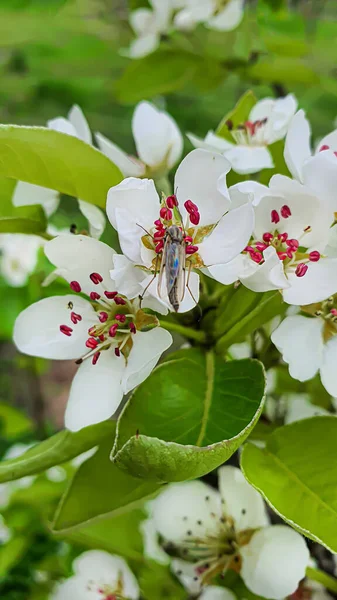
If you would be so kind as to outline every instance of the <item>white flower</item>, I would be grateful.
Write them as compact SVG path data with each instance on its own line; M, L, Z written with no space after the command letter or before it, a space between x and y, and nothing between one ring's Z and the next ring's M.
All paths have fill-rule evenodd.
M210 130L204 140L192 134L187 135L194 146L222 152L229 161L234 171L241 174L255 173L265 168L272 168L274 164L268 146L281 139L285 136L290 122L296 110L298 100L290 93L286 98L276 99L266 98L256 103L250 113L247 121L235 127L230 123L227 125L231 128L232 142L220 137Z
M122 598L126 600L138 600L140 593L138 582L124 559L118 556L99 550L90 550L77 557L73 563L74 576L57 585L51 597L51 600L112 600L112 598Z
M323 194L317 195L309 188L296 181L280 175L274 175L270 182L269 189L254 182L246 182L233 187L247 191L251 185L252 193L258 195L255 204L255 225L253 235L243 254L237 259L236 263L217 267L216 272L210 269L212 275L223 283L230 283L237 278L248 288L257 292L262 292L275 289L282 290L284 301L290 304L302 305L321 301L337 291L337 259L326 257L325 248L328 242L330 227L334 220L334 208L332 198L332 189L329 197Z
M160 43L160 38L162 34L166 34L169 29L172 15L173 4L172 0L149 0L152 9L144 7L131 12L129 18L130 24L137 37L131 44L126 54L131 58L137 59L147 55L155 51L158 47Z
M21 287L27 284L29 277L36 267L38 250L43 246L44 242L39 236L20 234L0 234L0 251L1 255L0 262L0 273L11 287Z
M319 406L313 404L310 400L310 396L305 394L290 394L286 396L287 404L287 408L285 416L285 424L287 424L315 416L330 416L333 414Z
M17 318L14 329L14 341L19 349L26 354L57 360L76 359L80 365L72 384L65 416L65 426L74 431L109 418L116 410L125 394L142 382L151 372L163 351L169 347L172 341L171 334L157 326L147 332L141 332L143 313L139 312L137 302L132 302L118 293L109 274L114 253L110 247L90 237L79 235L61 235L45 245L45 254L57 268L57 274L69 282L73 294L45 298L28 307ZM86 300L79 292L87 295ZM153 317L152 326L157 323Z
M156 529L162 540L162 546L180 558L174 562L176 574L192 593L196 593L201 586L209 583L213 577L231 568L240 572L245 584L253 593L273 599L282 599L295 591L300 581L304 577L309 558L309 552L303 538L298 533L286 526L269 526L264 504L260 495L245 480L240 470L234 467L226 466L219 469L219 492L200 481L196 481L169 485L152 503L152 518Z
M157 304L161 303L162 309L173 308L182 312L189 310L198 302L199 290L199 275L192 270L232 261L245 246L251 234L254 216L252 204L247 201L231 211L231 203L226 184L226 175L230 168L228 161L220 154L198 149L190 153L181 163L176 173L174 186L176 195L160 200L152 180L129 178L109 190L107 204L107 212L109 220L117 231L124 258L114 257L115 270L110 274L122 283L124 279L130 287L123 288L126 295L133 297L145 290L147 294L146 299L152 296ZM178 262L174 262L171 256L166 260L165 241L173 225L178 225L186 258L186 274L181 285L182 289L178 291L178 302L174 302L165 289L166 272L161 290L154 279L160 268L161 260L170 267L169 275L171 284L176 281L175 277Z
M53 213L57 210L59 203L59 192L50 189L24 182L18 182L12 199L14 206L24 206L36 204L41 204L48 218ZM59 117L49 120L47 124L49 128L78 138L88 144L92 145L92 137L90 129L86 119L80 107L75 104L69 112L67 118ZM82 213L88 220L90 233L92 237L99 238L103 233L105 226L105 218L103 213L99 208L92 204L79 199L79 208Z
M132 120L132 131L137 151L138 158L131 157L101 134L97 132L96 139L99 147L103 153L119 167L125 177L141 177L146 174L157 175L165 174L169 170L179 161L183 148L183 138L176 123L169 114L158 109L151 103L143 101L136 105Z
M292 377L301 381L306 381L313 378L319 371L322 383L331 396L337 396L336 362L337 358L337 328L335 323L337 312L333 297L316 307L318 316L313 317L298 315L286 317L277 329L273 332L271 339L282 355L285 362L289 364L289 372Z
M174 23L178 29L189 30L193 28L199 23L204 23L208 28L221 31L230 31L236 28L240 23L243 17L244 11L244 0L186 0L184 8L175 16Z

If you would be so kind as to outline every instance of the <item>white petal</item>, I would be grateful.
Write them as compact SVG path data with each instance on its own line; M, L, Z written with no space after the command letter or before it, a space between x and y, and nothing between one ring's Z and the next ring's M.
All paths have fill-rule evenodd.
M164 307L172 311L174 311L170 303L167 295L165 291L166 289L166 285L165 272L163 275L162 283L161 296L159 297L157 288L158 284L158 280L151 275L144 279L141 285L143 286L144 291L148 285L145 297L146 304L143 305L154 309L162 314L167 314L167 310L160 310L160 304ZM196 306L199 300L200 284L199 275L195 272L192 271L189 276L189 286L190 290L185 289L184 297L180 304L178 312L181 313L187 312ZM156 308L148 304L148 299L151 295L157 302ZM188 277L188 273L186 276L186 284Z
M337 338L333 337L326 343L323 351L323 355L320 373L322 383L328 392L330 394L335 397L337 396L337 384L336 369L337 347Z
M254 534L248 545L242 547L241 552L243 561L241 575L246 585L253 593L267 598L280 600L296 591L299 583L304 577L309 558L309 551L302 536L290 528L282 525L267 527Z
M142 237L146 234L144 229L139 221L135 219L131 211L126 209L116 208L114 217L115 216L120 246L123 253L129 260L136 264L151 267L152 261L155 256L155 252L145 247L142 242Z
M165 0L163 3L163 0L149 0L150 3L154 10L154 14L155 22L156 26L159 31L165 32L169 26L172 8L172 4L171 0Z
M302 170L304 162L311 157L310 140L310 126L302 109L295 114L290 123L285 143L284 155L285 161L291 173L298 181L302 181Z
M50 120L47 121L47 125L50 129L73 136L74 137L78 137L77 131L76 130L73 124L67 119L63 117L57 117L57 118Z
M231 261L225 264L210 265L207 270L212 277L216 280L225 285L229 285L234 282L238 280L241 274L244 270L244 257L240 254L235 258Z
M91 237L99 239L103 233L106 224L106 220L103 212L99 208L92 204L82 200L78 200L80 210L89 222L89 229Z
M269 247L262 253L265 261L262 265L258 265L249 259L247 258L245 265L245 270L244 274L240 276L240 281L247 287L253 291L262 292L273 290L283 290L290 285L284 273L283 264L273 247Z
M295 113L297 106L297 100L293 94L288 94L286 97L277 99L266 98L256 103L249 116L249 120L252 121L262 120L267 118L267 122L264 127L264 139L270 144L283 138L287 132L291 120Z
M120 254L115 254L113 258L113 263L114 267L110 272L111 277L115 284L115 286L119 293L126 296L131 299L141 294L143 290L141 283L146 277L146 273L138 267L124 255Z
M89 302L76 295L66 295L45 298L31 305L20 313L15 323L13 336L14 342L21 352L29 355L61 360L72 359L79 359L87 350L85 343L88 338L88 328L98 322L97 315ZM72 335L69 337L60 332L60 325L67 325L73 329ZM71 322L70 315L72 311L82 316L82 320L75 325ZM73 309L69 309L69 302L73 305Z
M289 364L289 372L292 377L301 381L305 381L314 377L320 367L322 361L323 345L322 331L324 324L323 320L316 318L311 318L298 315L286 317L277 329L272 333L271 338L272 341L281 353L285 362Z
M144 551L145 557L154 560L160 564L167 565L170 561L169 557L164 551L159 544L157 531L154 524L153 520L149 518L141 522L140 528L143 538Z
M122 387L125 394L144 381L150 374L160 358L163 352L169 348L173 341L171 334L161 327L157 327L147 332L138 331L133 335L132 340L133 344L122 379Z
M200 481L188 482L168 485L164 490L153 502L152 506L153 510L153 517L156 529L166 540L179 543L190 536L197 536L203 538L207 535L212 535L216 536L218 533L218 520L222 515L220 494L211 487ZM215 517L211 515L214 513ZM193 532L188 534L189 531Z
M325 206L333 212L337 212L336 185L337 187L337 159L333 154L328 151L323 151L308 160L303 166L303 180L306 186L315 192L318 197L321 201L322 206ZM331 161L331 153L333 157Z
M29 276L34 270L36 266L38 254L38 250L44 245L44 241L39 236L20 234L4 234L0 236L0 249L1 253L0 266L0 271L2 275L12 287L19 287L26 285Z
M137 600L139 597L139 586L132 572L123 558L98 550L90 550L82 554L74 561L73 566L75 573L90 580L107 585L112 587L116 585L121 576L123 583L123 595L131 600Z
M102 596L97 592L91 591L88 587L88 580L84 577L71 577L63 582L56 584L56 585L51 595L51 600L101 600Z
M337 258L321 258L317 263L308 262L308 270L303 277L298 277L293 273L286 273L290 287L283 292L283 299L289 304L300 305L304 305L322 301L337 292Z
M219 484L219 490L222 498L225 502L223 511L234 519L236 530L241 531L252 527L252 529L266 526L269 522L262 496L247 482L240 469L230 466L225 466L220 468L218 472Z
M154 220L158 219L159 215L160 203L158 194L155 188L153 180L145 179L139 179L131 177L126 179L119 184L111 188L108 193L107 206L107 214L110 221L114 228L117 230L116 209L127 209L132 215L135 222L145 227L152 227Z
M134 158L129 156L121 149L115 144L99 133L96 133L95 136L96 140L100 149L121 171L125 177L141 177L144 173L144 166L138 161Z
M132 124L132 128L138 155L143 163L153 168L166 165L168 169L172 168L181 157L183 146L183 139L176 123L169 114L158 110L155 106L148 102L143 101L137 105L133 115Z
M221 31L228 31L232 30L238 26L241 21L243 17L244 11L244 0L230 0L225 6L225 8L219 12L219 14L210 18L207 23L208 27Z
M145 34L150 31L153 24L153 11L147 8L141 8L135 10L130 13L129 18L129 22L132 28L137 35L137 36L141 36Z
M230 207L235 208L249 201L254 205L252 206L257 206L263 197L270 194L269 188L255 181L244 181L229 187L229 195L232 203Z
M285 424L287 424L315 416L323 415L327 416L332 414L328 411L318 406L311 403L309 395L301 394L289 395L288 400L288 409L286 413L285 420ZM335 365L334 367L334 380L335 378Z
M70 122L73 126L76 132L78 138L91 145L92 143L92 135L89 126L81 108L77 105L74 105L71 109L68 114L68 118Z
M156 32L152 32L154 33L149 33L134 40L131 43L128 50L128 57L136 59L141 58L155 51L158 47L160 43L160 35Z
M191 594L193 598L200 592L201 586L200 577L196 577L196 568L194 564L180 559L173 559L171 565L171 569L174 574L187 591Z
M223 264L232 261L246 246L251 236L254 225L254 210L251 204L248 203L235 209L231 210L222 218L209 236L205 238L203 242L199 244L199 253L206 265Z
M21 206L25 206L37 204L41 204L47 216L48 217L55 212L59 204L59 193L54 190L24 182L19 181L16 185L12 200L14 206L18 207Z
M179 207L183 217L187 214L184 205L185 201L189 199L198 206L200 214L200 225L203 226L217 223L230 206L230 202L227 188L225 184L224 177L230 170L230 166L227 160L221 154L201 149L196 149L189 153L180 164L176 172L174 188L176 192L179 202Z
M236 145L223 153L230 163L234 171L240 174L252 174L266 168L272 168L274 165L271 154L266 147L258 146L246 146Z
M236 600L235 594L229 589L223 587L208 585L204 589L199 597L199 600Z
M319 152L321 147L324 146L328 146L331 150L332 152L337 151L337 129L332 132L326 136L322 138L318 145L316 149L316 153Z
M84 360L82 364L80 365L71 385L70 393L65 414L65 424L66 428L72 431L77 431L85 427L108 419L115 413L123 397L123 393L121 381L125 367L125 360L123 356L116 357L113 348L102 352L97 362L94 366L90 358Z
M188 133L187 136L190 141L195 148L199 148L211 151L216 151L221 153L233 146L233 144L224 138L222 138L214 133L213 131L209 131L204 139L200 138L194 134Z

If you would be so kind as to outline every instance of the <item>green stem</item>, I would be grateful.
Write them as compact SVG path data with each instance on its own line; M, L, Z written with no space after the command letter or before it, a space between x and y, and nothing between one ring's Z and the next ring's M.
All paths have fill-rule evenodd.
M310 579L322 584L329 590L337 594L337 579L326 573L318 569L310 567L307 567L306 572L306 576Z
M167 197L173 193L172 190L170 182L167 176L164 176L160 177L154 177L156 188L161 198L161 195L162 191Z
M203 344L206 340L206 336L205 332L199 330L195 330L189 327L184 326L174 322L161 320L160 323L161 327L171 332L175 332L180 334L185 337L195 340Z

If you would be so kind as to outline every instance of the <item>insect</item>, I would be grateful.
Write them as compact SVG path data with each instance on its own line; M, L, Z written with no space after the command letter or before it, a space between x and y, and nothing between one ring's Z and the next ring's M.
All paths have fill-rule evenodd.
M170 225L166 231L164 241L164 246L158 282L158 294L161 298L162 290L163 275L165 274L166 284L166 291L171 305L176 312L179 310L180 304L184 297L185 289L186 262L185 241L183 231L176 225Z

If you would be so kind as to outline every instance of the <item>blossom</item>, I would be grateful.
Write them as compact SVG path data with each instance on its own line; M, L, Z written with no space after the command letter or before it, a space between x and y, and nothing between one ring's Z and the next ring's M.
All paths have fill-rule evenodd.
M155 327L157 320L139 311L139 303L119 294L109 274L114 253L113 249L99 241L83 235L60 235L45 245L45 253L50 262L56 266L56 273L68 282L73 293L45 298L26 308L17 318L14 329L14 342L21 351L27 354L56 360L75 359L80 366L73 380L65 415L65 426L74 431L109 418L116 410L125 394L142 382L151 372L163 351L169 347L172 341L171 334L159 327ZM148 326L153 327L148 331L141 330Z
M189 310L198 302L199 292L199 275L193 270L220 263L225 263L234 259L245 246L250 236L253 226L253 209L249 201L230 211L231 203L226 184L226 175L230 168L228 161L220 154L199 149L191 152L181 163L176 173L174 187L176 194L160 200L152 180L129 178L109 190L107 204L108 217L114 228L118 231L120 244L124 257L114 256L114 269L111 273L113 278L118 277L118 281L125 280L124 293L130 296L146 292L146 298L152 296L164 309L173 308L182 312ZM181 255L180 260L185 263L185 273L178 300L178 307L173 305L165 288L166 272L161 287L155 279L163 260L166 265L165 242L173 226L178 228L182 247L187 258Z
M99 147L103 153L119 167L125 177L133 176L140 177L151 174L151 176L161 176L173 167L180 159L183 148L183 138L176 123L169 114L158 109L152 103L141 101L135 108L132 120L132 131L137 151L138 158L128 156L125 152L100 133L96 133L96 139Z
M137 600L140 596L140 592L137 580L124 559L118 556L99 550L89 550L77 557L73 563L73 567L74 575L57 585L52 595L52 600L111 600L119 598L127 600Z
M295 531L284 525L270 526L262 498L247 482L238 468L226 466L219 469L219 492L200 481L195 481L168 485L164 490L151 504L151 511L155 529L160 537L163 548L168 550L171 555L179 557L175 563L175 572L190 592L196 594L196 588L210 583L213 577L230 569L240 572L246 586L255 594L274 599L280 599L294 592L305 573L309 558L309 552L303 538Z
M329 239L330 227L334 220L334 201L331 195L316 195L312 189L284 176L276 175L271 178L269 189L254 182L247 182L233 186L246 193L251 189L252 195L256 195L254 208L255 216L255 224L253 234L243 254L233 263L210 270L211 275L223 283L229 283L238 279L251 290L261 292L276 289L281 290L285 301L290 304L301 305L321 301L337 291L337 257L328 257L324 252Z
M276 99L266 98L256 103L245 122L234 127L231 121L227 122L228 128L232 137L232 141L216 135L213 131L209 131L204 140L192 134L187 135L194 146L203 148L216 150L223 153L229 161L233 170L240 174L254 173L265 168L270 168L274 167L272 156L267 146L285 137L289 124L297 108L297 99L290 94L284 98Z
M59 203L59 194L57 191L25 182L18 182L12 199L14 206L24 206L36 204L41 204L48 218L57 210ZM82 111L79 106L74 105L69 112L67 118L58 117L47 122L49 128L78 138L88 144L92 144L92 135L86 119ZM78 202L80 211L87 218L89 225L90 235L96 238L101 236L105 227L105 218L101 210L92 204L79 199Z
M44 242L39 236L19 234L0 234L0 249L1 253L0 266L0 273L11 287L21 287L27 284L29 276L35 269L37 261L38 252Z
M243 17L244 11L244 0L186 0L184 8L176 14L174 21L175 26L179 29L191 29L199 23L204 23L208 28L220 31L230 31L236 28L240 23Z
M137 59L147 55L155 51L158 47L160 43L161 34L166 34L170 27L172 14L173 4L172 0L148 0L152 8L143 7L135 10L130 13L129 20L131 26L137 38L133 40L126 54L131 58Z
M311 307L302 307L314 316L297 315L286 317L272 335L271 339L282 355L283 359L289 366L290 375L295 379L302 381L311 380L319 371L322 384L331 396L337 396L336 362L337 356L337 304L334 296L327 300Z

